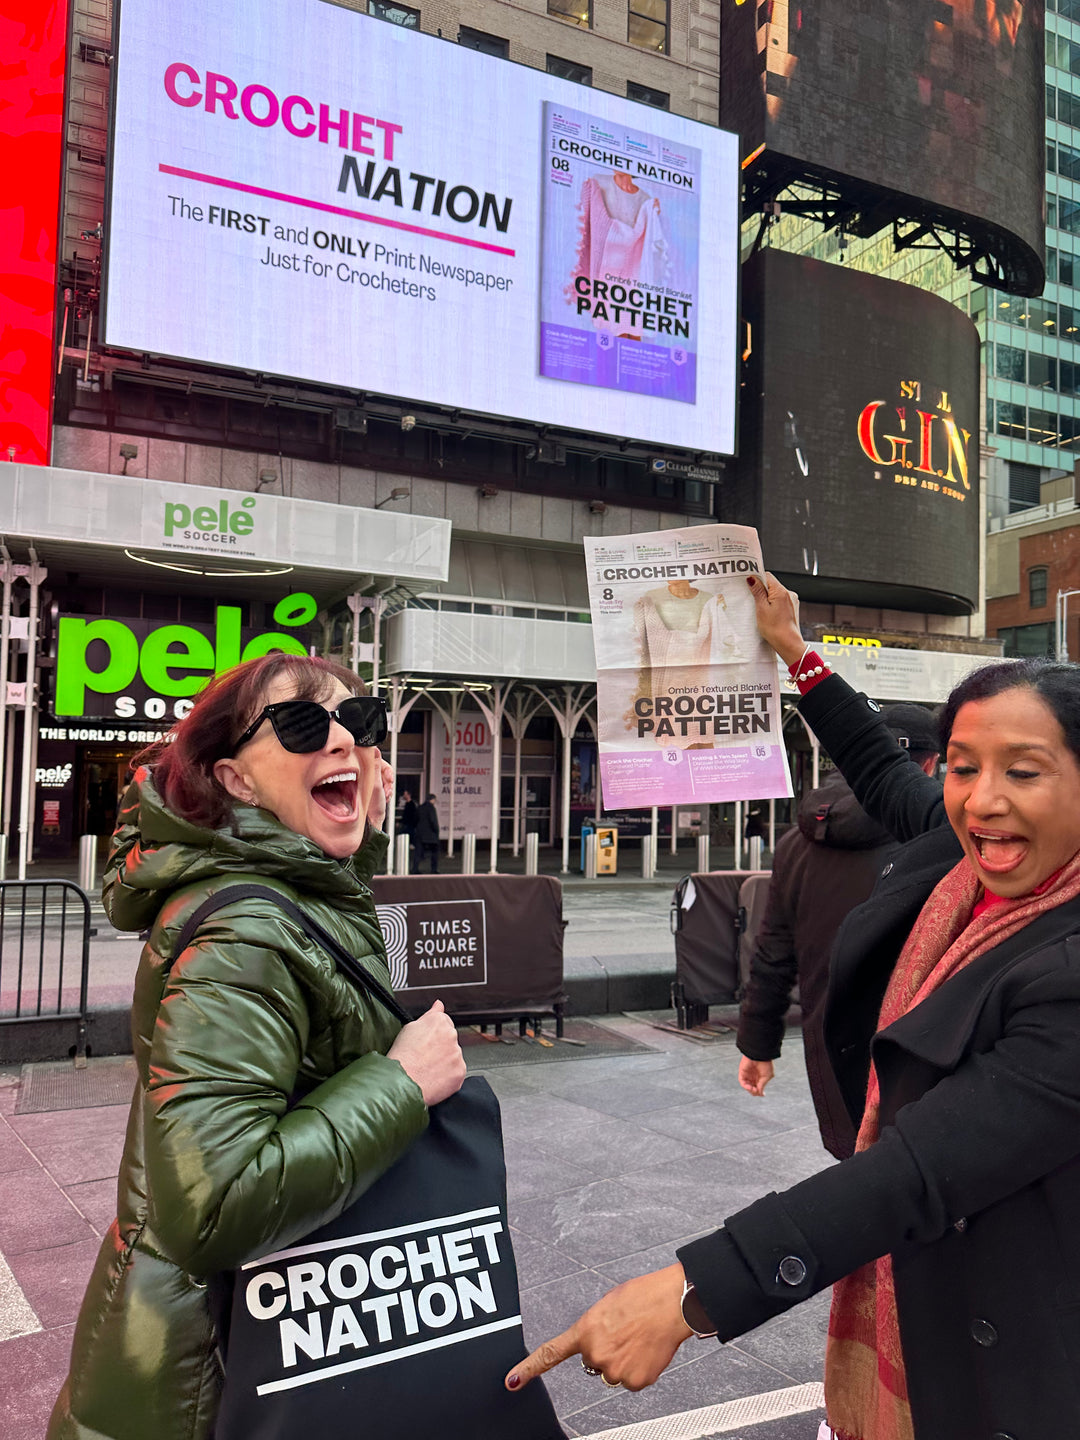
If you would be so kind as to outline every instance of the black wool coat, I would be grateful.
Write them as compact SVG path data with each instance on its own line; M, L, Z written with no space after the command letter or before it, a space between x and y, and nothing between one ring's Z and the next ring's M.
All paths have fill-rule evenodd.
M761 1062L780 1056L786 1015L796 981L799 988L805 1064L823 1144L839 1160L854 1153L856 1133L825 1052L823 1032L830 955L838 929L849 912L870 895L883 863L896 847L891 835L865 813L838 771L833 771L821 788L809 792L800 803L796 825L783 835L776 847L764 916L759 927L740 1009L736 1045L743 1055Z
M885 728L873 704L833 675L805 696L799 707L866 809L906 844L885 864L872 899L852 912L836 938L825 1027L826 1043L853 1122L862 1114L871 1052L881 1086L881 1135L876 1145L780 1194L770 1194L727 1220L723 1229L678 1251L722 1340L734 1338L887 1252L891 1257L916 1440L1047 1440L1080 1435L1080 903L1059 907L966 967L900 1020L875 1036L881 1000L899 952L934 885L962 858L959 843L946 823L940 785L909 762Z

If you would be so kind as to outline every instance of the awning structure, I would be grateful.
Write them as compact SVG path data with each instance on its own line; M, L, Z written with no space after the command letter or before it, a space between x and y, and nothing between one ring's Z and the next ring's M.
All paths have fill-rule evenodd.
M542 682L595 682L596 675L585 568L582 552L455 538L451 542L447 584L441 593L422 594L387 621L386 674L406 676L450 676L465 679L519 679Z
M584 557L580 546L566 551L519 544L509 544L455 537L451 541L446 594L466 596L479 601L502 601L525 606L536 605L559 607L589 613L589 602Z
M48 467L9 465L3 469L4 486L0 487L0 534L13 556L32 545L41 564L56 571L72 571L113 584L120 574L148 586L166 583L170 589L205 592L208 577L228 593L279 595L284 574L291 589L308 589L322 603L390 581L417 591L447 580L451 524L447 520L279 496Z
M995 662L999 658L982 654L945 652L884 647L860 647L823 643L815 646L833 669L855 688L882 702L912 702L936 705L944 702L951 690L974 669Z

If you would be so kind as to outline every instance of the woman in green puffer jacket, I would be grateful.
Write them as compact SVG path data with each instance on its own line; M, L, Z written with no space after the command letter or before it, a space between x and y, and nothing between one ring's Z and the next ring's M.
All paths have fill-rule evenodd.
M307 912L388 986L384 947L368 883L387 845L366 817L378 807L386 713L353 673L329 662L275 654L239 666L211 683L167 743L148 754L123 802L104 884L105 909L118 929L150 929L135 983L131 1025L138 1073L118 1183L118 1217L103 1242L76 1327L70 1373L49 1422L48 1440L209 1440L223 1372L207 1297L207 1277L295 1241L344 1210L396 1161L427 1124L427 1108L457 1091L466 1073L455 1030L440 1004L404 1028L339 974L331 961L268 900L232 901L206 920L181 955L174 946L184 922L209 895L227 886L253 881L279 890Z

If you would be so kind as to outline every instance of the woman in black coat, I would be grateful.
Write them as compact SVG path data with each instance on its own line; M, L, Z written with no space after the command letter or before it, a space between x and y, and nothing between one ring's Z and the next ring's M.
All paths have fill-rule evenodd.
M957 686L941 718L949 769L944 788L908 763L880 720L877 706L831 675L799 635L794 598L771 578L754 582L761 631L791 668L803 696L799 707L845 775L864 808L907 844L885 865L872 899L852 913L836 939L826 1020L826 1045L861 1140L851 1159L729 1217L721 1231L679 1249L679 1263L619 1287L515 1370L510 1389L575 1353L590 1372L635 1390L653 1382L691 1332L730 1340L833 1283L835 1287L826 1373L828 1421L841 1440L1035 1440L1080 1434L1080 677L1080 668L1039 661L987 666Z

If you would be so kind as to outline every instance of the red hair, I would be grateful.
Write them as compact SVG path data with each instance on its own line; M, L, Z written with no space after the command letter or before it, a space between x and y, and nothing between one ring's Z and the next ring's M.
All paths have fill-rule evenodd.
M139 755L135 764L152 766L155 785L168 807L190 822L215 830L226 824L233 814L234 800L213 774L215 762L233 756L236 740L262 710L274 681L283 678L292 683L293 698L326 701L338 681L354 694L367 694L366 685L358 675L335 661L273 652L241 664L215 678L198 697L188 715L165 736Z

